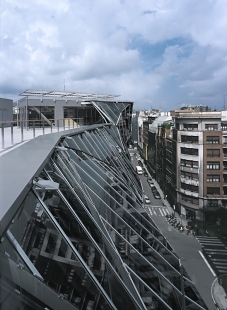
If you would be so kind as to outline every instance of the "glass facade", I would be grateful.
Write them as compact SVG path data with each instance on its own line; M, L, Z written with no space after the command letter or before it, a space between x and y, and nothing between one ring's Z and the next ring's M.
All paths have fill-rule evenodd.
M207 309L194 285L181 265L178 257L155 224L143 208L143 193L140 181L132 166L128 152L124 145L120 131L113 125L108 124L62 137L58 145L47 159L45 166L34 178L33 184L1 238L0 247L1 294L0 309L108 309L122 309L126 310L141 309ZM117 117L117 108L112 111L112 118ZM102 107L108 112L109 106Z

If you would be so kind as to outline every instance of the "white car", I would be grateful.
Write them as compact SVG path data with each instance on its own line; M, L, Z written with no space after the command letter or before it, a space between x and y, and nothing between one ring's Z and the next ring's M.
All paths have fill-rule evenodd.
M146 204L150 204L151 202L148 196L146 195L143 196L144 200L145 205Z

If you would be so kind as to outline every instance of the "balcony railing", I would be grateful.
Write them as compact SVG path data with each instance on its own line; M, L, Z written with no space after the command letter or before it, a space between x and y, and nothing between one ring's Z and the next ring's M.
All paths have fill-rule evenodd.
M182 193L186 195L197 197L199 197L199 193L198 192L194 192L187 190L185 190L181 188L180 191Z
M188 179L183 177L181 177L181 182L187 184L197 186L199 186L199 181L197 180Z
M32 139L38 136L67 130L76 128L80 127L79 123L79 119L72 119L66 118L64 119L49 119L48 122L41 120L32 120L14 121L0 122L0 128L1 132L0 137L0 152L15 145Z

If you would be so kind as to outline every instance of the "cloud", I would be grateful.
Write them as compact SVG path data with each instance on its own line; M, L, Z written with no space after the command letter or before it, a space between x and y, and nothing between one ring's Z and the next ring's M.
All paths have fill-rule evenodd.
M162 103L173 108L179 97L181 101L203 103L209 101L211 105L215 106L220 94L226 91L227 63L226 51L227 47L225 31L227 24L226 16L227 12L227 1L219 0L200 1L194 0L149 0L137 1L133 0L117 1L93 0L76 1L72 0L50 1L39 0L31 1L2 0L1 21L1 62L0 87L1 96L15 97L24 90L30 88L63 90L64 82L68 90L107 93L113 92L136 102L138 107L143 104L151 105L145 99L150 100L159 107Z

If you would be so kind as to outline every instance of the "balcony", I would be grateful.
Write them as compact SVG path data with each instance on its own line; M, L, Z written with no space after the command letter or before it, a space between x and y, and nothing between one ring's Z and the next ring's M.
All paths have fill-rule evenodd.
M185 201L181 199L181 201L180 201L182 205L187 207L191 209L200 210L200 206L198 205L192 204L191 202L187 201Z
M181 178L181 182L187 184L197 186L199 186L199 180L195 180L189 179L182 177Z
M197 168L188 167L184 166L180 166L180 170L182 171L194 173L198 173L198 168L199 170L198 166ZM227 171L227 166L226 168L226 173Z
M186 195L195 197L199 197L199 193L190 191L189 190L185 190L181 188L180 191L181 193Z

